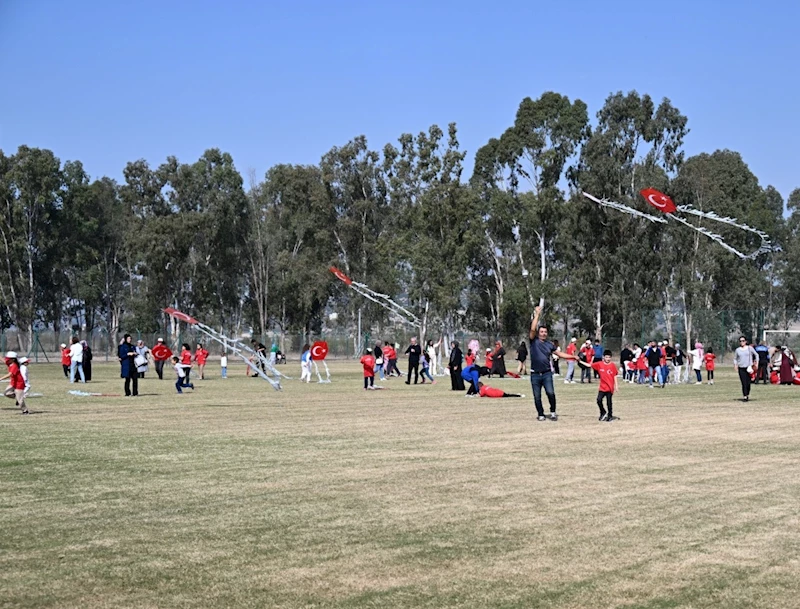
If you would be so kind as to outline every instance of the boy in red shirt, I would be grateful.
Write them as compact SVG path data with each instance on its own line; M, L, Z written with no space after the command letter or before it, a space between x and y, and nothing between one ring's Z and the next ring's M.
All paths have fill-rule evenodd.
M15 398L17 404L21 409L23 415L29 414L25 401L25 381L18 364L16 352L9 351L5 355L5 363L9 370L8 374L0 378L0 381L10 379L10 386L5 390L4 395L9 398Z
M597 397L597 402L600 412L599 421L609 421L618 420L613 415L613 405L612 396L618 389L617 366L611 361L613 354L611 351L605 349L602 361L589 364L579 360L579 365L585 368L591 368L598 372L600 385ZM603 398L606 397L607 411L603 406Z
M497 398L522 397L526 397L521 394L517 394L507 393L500 389L487 386L480 382L478 383L479 389L479 393L480 397Z
M713 352L713 348L709 346L706 351L704 355L705 365L707 372L708 382L709 386L714 384L714 380L715 360L716 356Z
M370 389L374 389L374 376L375 358L372 353L372 350L366 349L359 362L363 365L364 384L364 390Z

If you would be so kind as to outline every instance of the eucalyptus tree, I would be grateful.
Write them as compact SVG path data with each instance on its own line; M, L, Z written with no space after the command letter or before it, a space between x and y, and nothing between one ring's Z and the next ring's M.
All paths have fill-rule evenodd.
M570 102L567 97L548 91L537 100L526 98L521 102L513 124L500 138L491 140L477 152L474 172L471 183L479 194L481 214L485 221L484 237L485 241L483 265L490 268L484 273L494 278L492 311L501 330L501 320L508 317L504 312L504 294L511 285L524 285L530 305L534 304L534 291L542 295L547 291L548 259L553 259L553 245L565 197L559 186L568 162L586 137L588 121L587 106L581 101ZM533 259L538 259L539 283L529 279ZM520 312L516 317L525 320L529 316ZM525 328L505 328L506 331L521 331Z

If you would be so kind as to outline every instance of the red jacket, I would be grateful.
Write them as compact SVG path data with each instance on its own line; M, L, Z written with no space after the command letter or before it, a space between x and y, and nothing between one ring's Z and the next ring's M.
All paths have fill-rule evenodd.
M61 350L61 364L69 366L71 363L70 349L69 348L65 348Z
M13 389L18 390L25 390L25 382L23 377L20 371L19 364L13 362L8 365L10 375L10 385Z
M370 355L365 355L361 357L360 362L363 367L363 373L364 377L374 377L374 372L375 360L374 356Z

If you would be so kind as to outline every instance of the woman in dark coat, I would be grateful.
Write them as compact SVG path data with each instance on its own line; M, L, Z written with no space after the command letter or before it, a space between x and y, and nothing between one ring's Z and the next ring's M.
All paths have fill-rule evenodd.
M454 391L464 391L465 387L463 379L461 375L462 370L463 355L456 340L451 343L451 350L449 362L449 366L451 378L451 389Z
M506 374L505 359L506 352L503 347L501 341L495 341L495 348L492 354L492 365L491 374L500 376L502 379Z
M85 381L88 382L92 380L92 352L86 340L81 341L83 348L83 367L84 371Z
M516 358L519 363L517 372L519 375L523 375L527 374L527 366L526 366L528 355L528 351L527 346L525 341L523 340L517 350L517 358Z
M138 374L134 359L137 355L135 346L132 343L130 334L125 334L123 341L119 346L118 351L118 358L121 364L121 378L125 378L124 388L126 397L138 395ZM132 382L132 393L131 390L131 380Z

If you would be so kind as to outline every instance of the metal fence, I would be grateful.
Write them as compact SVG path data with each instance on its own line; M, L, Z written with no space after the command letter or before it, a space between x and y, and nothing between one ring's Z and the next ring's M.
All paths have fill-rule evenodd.
M780 325L767 319L763 311L704 310L693 312L692 336L686 339L682 313L676 312L669 321L662 310L644 311L641 316L641 327L636 327L629 337L602 336L602 345L618 354L624 344L637 342L641 345L652 339L658 340L669 338L672 344L679 343L687 349L697 341L713 348L722 357L737 346L737 338L740 333L753 338L760 338L764 328ZM359 332L340 329L312 335L274 332L254 336L246 335L235 337L249 346L252 337L270 348L274 343L290 359L299 359L303 344L317 340L327 340L330 358L358 358L365 348L388 342L400 345L401 355L413 335L419 337L419 332L412 328L395 327ZM41 330L35 334L30 349L22 349L17 331L11 328L0 334L0 351L24 351L33 361L60 361L60 344L69 344L73 335L87 341L95 359L115 360L118 346L124 333L109 333L103 328L96 328L90 333L65 331ZM157 337L162 337L174 352L180 351L180 344L188 343L193 350L198 342L203 343L214 358L221 354L222 346L206 342L205 336L189 325L176 335L140 332L134 329L128 331L135 341L142 339L149 346L155 345ZM493 346L498 336L490 333L461 330L442 340L441 352L445 357L449 352L449 340L458 340L463 350L473 340L477 340L482 351ZM573 335L581 341L595 336L575 331L564 335L563 328L553 326L550 333L551 340L557 340L564 349ZM499 336L511 360L520 344L528 336L518 334ZM781 313L783 326L789 325L786 316ZM435 342L441 340L439 335L431 337Z

